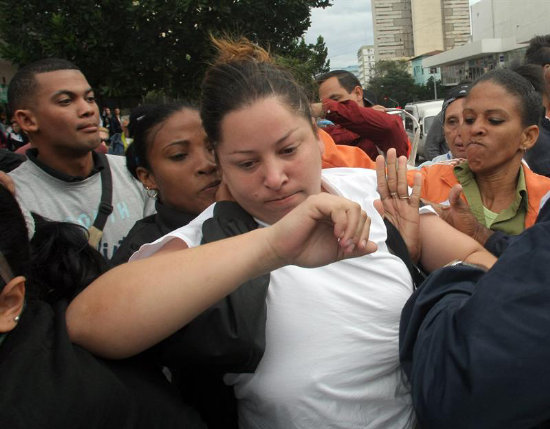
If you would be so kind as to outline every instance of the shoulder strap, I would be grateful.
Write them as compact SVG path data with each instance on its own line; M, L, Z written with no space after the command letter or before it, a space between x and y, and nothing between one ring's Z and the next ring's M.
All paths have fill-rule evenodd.
M89 230L89 244L96 249L101 239L103 233L103 229L109 216L113 212L112 201L112 176L111 171L107 157L103 154L99 153L98 154L103 160L104 167L101 171L101 182L102 190L100 203L98 207L98 211L93 225Z
M384 217L384 221L387 231L387 237L386 244L391 253L400 258L405 264L412 278L415 289L422 283L427 276L422 269L417 266L412 260L408 251L406 244L397 228L388 220Z

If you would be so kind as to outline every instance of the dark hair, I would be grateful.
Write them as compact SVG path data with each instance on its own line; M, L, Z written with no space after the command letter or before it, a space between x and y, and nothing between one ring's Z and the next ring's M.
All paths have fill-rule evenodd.
M221 136L220 126L223 119L228 113L250 105L256 101L269 97L277 97L287 104L298 114L311 121L309 101L304 91L294 79L291 73L272 61L267 51L243 38L236 41L212 39L214 44L218 51L218 58L208 69L202 84L201 107L201 118L206 132L214 147L219 144Z
M129 134L133 141L126 151L126 164L128 169L133 176L138 179L136 171L138 167L143 167L150 170L150 165L148 159L148 149L154 139L152 133L155 127L165 121L175 113L185 109L198 110L197 107L185 102L179 103L152 105L142 105L132 110L128 126Z
M542 98L540 94L536 89L539 85L536 80L542 78L539 69L538 78L525 73L524 77L522 69L518 68L520 73L509 69L499 68L483 75L473 83L470 92L478 84L484 82L491 82L502 87L510 94L517 98L523 126L539 125L541 119L542 107ZM535 78L534 84L528 79Z
M451 89L446 96L443 103L442 107L443 117L445 116L445 113L450 104L451 104L458 99L466 97L470 88L471 84L469 83L462 83Z
M31 260L29 272L27 278L35 297L53 303L62 299L71 300L82 290L110 267L98 251L88 244L88 235L86 229L79 225L71 223L49 221L33 213L35 221L35 232L31 241Z
M530 40L529 45L527 49L525 58L527 63L532 64L536 64L540 66L544 66L546 64L550 64L550 33L549 35L539 36L535 36Z
M343 88L349 93L351 93L355 87L359 86L360 87L362 86L360 82L356 76L352 73L348 71L342 70L335 70L322 74L316 77L316 81L318 85L320 85L332 77L336 77Z
M76 224L48 221L34 213L35 229L33 239L29 242L25 219L15 198L5 187L0 185L0 250L6 259L14 276L22 275L26 277L26 297L42 299L52 303L60 299L71 299L97 277L108 269L108 264L98 252L88 244L87 232L84 228ZM0 277L0 293L6 284Z
M61 70L76 70L81 71L78 67L69 61L57 58L45 58L29 64L19 69L14 76L11 81L8 88L8 103L9 111L13 114L18 109L29 103L29 99L37 88L37 82L34 75Z
M14 196L4 186L0 185L0 250L4 256L14 276L27 275L29 267L30 253L28 238L28 233L24 217L18 204ZM0 293L6 284L0 276Z

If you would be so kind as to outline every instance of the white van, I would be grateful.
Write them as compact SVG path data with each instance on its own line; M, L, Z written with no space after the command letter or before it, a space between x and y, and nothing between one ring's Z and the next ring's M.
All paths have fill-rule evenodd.
M416 118L420 128L420 136L417 151L417 157L424 159L424 144L428 132L436 116L441 110L443 103L443 99L436 100L410 103L405 106L405 110ZM414 121L406 116L405 119L405 128L410 140L413 140L416 130Z

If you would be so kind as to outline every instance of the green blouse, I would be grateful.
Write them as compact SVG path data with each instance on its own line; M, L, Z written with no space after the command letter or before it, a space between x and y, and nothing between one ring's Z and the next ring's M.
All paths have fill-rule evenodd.
M525 221L528 205L528 198L523 167L521 165L516 189L515 198L511 205L497 214L496 218L492 221L491 216L486 216L488 209L484 207L474 173L470 169L468 163L465 162L454 167L454 173L457 179L462 186L464 194L468 202L472 212L480 223L493 230L503 231L508 234L516 235L521 233L525 228Z

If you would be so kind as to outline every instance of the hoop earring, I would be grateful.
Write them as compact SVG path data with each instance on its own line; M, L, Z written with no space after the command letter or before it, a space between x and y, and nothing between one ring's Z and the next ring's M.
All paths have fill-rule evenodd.
M157 198L158 194L158 191L156 189L152 189L146 186L145 188L146 190L146 194L151 198Z

